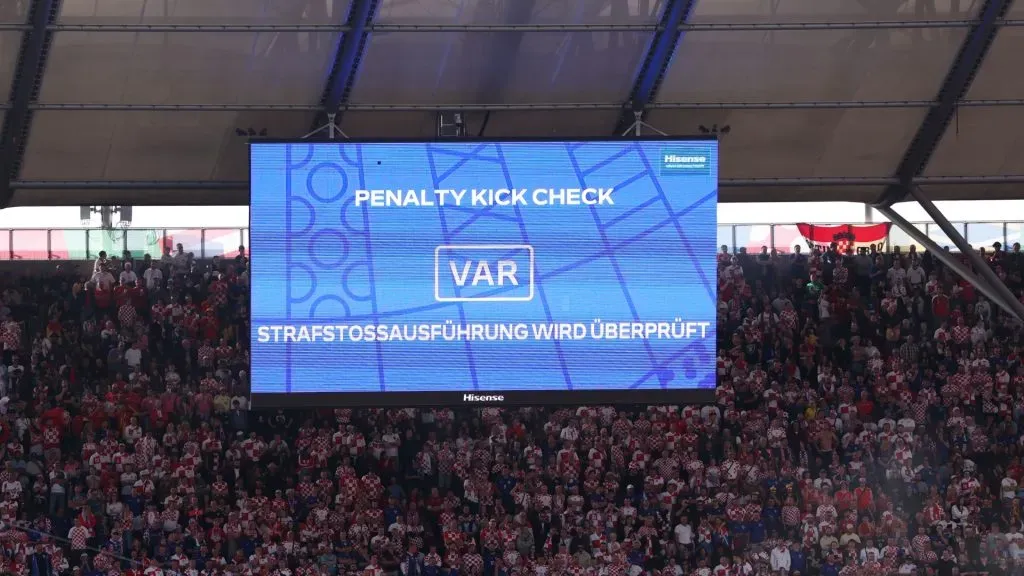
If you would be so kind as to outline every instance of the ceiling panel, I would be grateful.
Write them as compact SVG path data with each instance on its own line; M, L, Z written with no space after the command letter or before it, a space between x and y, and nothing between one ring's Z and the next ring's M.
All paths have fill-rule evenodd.
M1021 186L1017 184L986 183L966 184L958 183L954 184L930 185L921 186L926 196L933 201L954 200L993 200L1022 199ZM1019 215L1011 214L1001 214L993 213L991 218L995 220L1024 218L1024 214ZM968 239L974 244L974 237ZM956 217L946 213L951 219Z
M880 197L884 190L882 186L789 186L785 187L765 186L728 186L719 188L719 202L733 203L772 202L776 201L797 202L874 202Z
M46 103L169 104L315 104L319 100L337 41L337 33L276 32L272 33L204 33L57 32L40 95L40 101Z
M662 4L660 0L544 0L533 3L534 9L530 12L517 14L518 6L516 1L505 3L488 0L382 0L376 22L383 24L431 24L435 25L466 24L490 25L557 24L650 24L658 22ZM527 0L517 0L525 5Z
M249 193L247 189L193 188L169 189L112 189L98 190L94 188L62 188L56 189L18 189L13 194L11 206L74 206L87 205L96 206L130 204L136 206L158 205L175 206L201 206L248 205Z
M968 99L1024 99L1024 74L1020 73L1021 58L1024 53L1024 28L1016 27L1003 27L998 32L982 65L975 76L968 93Z
M690 19L692 23L739 23L762 22L785 23L850 22L879 21L968 20L974 17L981 2L976 0L909 0L902 2L890 0L699 0Z
M563 137L567 139L585 137L608 136L614 127L619 113L614 110L579 110L575 111L497 111L487 115L483 113L466 113L466 131L468 136L493 138L512 137ZM342 130L351 138L432 138L436 136L436 114L427 112L363 112L351 111L343 116Z
M5 101L10 93L11 84L15 67L16 68L22 35L20 32L0 32L0 101Z
M720 178L758 178L847 177L884 178L892 175L904 150L923 119L925 111L916 109L822 109L808 110L773 109L769 110L656 110L649 115L649 122L653 127L670 134L682 135L699 133L699 126L729 128L729 133L721 137ZM765 190L767 194L782 193L783 189Z
M472 32L404 33L376 33L372 35L351 98L354 103L381 104L508 103L621 102L627 98L637 69L650 41L651 33L572 32L568 33L538 32L527 33L509 32L486 33Z
M248 0L240 2L233 0L62 0L60 22L64 24L93 24L100 23L143 24L298 24L337 24L345 21L351 0Z
M684 34L657 98L664 102L777 102L910 100L934 98L965 36L965 29L948 28L920 30L773 31L688 32Z
M306 131L312 119L309 113L289 112L258 113L184 112L42 111L35 113L21 178L29 180L244 180L248 178L248 137L236 135L236 129L266 130L269 137L294 138ZM81 138L68 135L88 135Z
M965 107L959 109L933 154L925 172L925 176L968 176L1019 175L1024 174L1024 150L1021 146L1024 142L1024 107Z
M24 24L26 21L26 12L27 2L18 0L5 0L0 3L0 23L9 23Z

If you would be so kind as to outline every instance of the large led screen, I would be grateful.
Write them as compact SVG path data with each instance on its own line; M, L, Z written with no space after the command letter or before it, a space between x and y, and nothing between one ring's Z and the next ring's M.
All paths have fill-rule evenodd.
M254 406L407 405L706 401L715 386L717 141L711 140L625 140L605 141L260 142L251 144L251 380Z

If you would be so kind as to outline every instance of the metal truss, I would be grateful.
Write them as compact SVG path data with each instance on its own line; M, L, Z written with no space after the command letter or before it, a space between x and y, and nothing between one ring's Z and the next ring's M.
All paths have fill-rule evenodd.
M889 101L818 101L796 102L653 102L647 105L647 110L754 110L863 109L920 109L934 106L934 100L893 100ZM248 112L255 111L278 112L298 112L319 111L323 109L321 105L292 104L213 104L207 103L185 104L59 103L31 103L29 109L43 111L176 112ZM343 104L338 111L370 112L428 112L451 111L476 112L563 111L624 110L623 104L615 102L595 103L534 103L512 104L463 103L431 104ZM1024 106L1024 99L972 99L959 101L956 106L960 108L970 108L1017 107ZM7 109L10 104L0 104L0 109Z
M1024 305L971 246L956 228L937 207L919 186L911 187L911 196L916 200L943 232L957 247L959 251L967 257L982 281L988 283L988 288L1001 298L993 301L1001 302L1001 306L1005 309L1011 309L1020 321L1024 322Z
M352 0L345 26L347 32L343 34L337 46L320 102L321 110L314 118L311 130L315 133L326 125L330 127L332 136L336 122L341 120L336 118L342 108L347 102L353 88L369 35L368 29L372 25L378 6L378 0Z
M1019 321L1024 323L1024 306L1014 297L1009 300L1005 298L1003 293L987 282L985 278L977 275L954 255L944 250L923 231L908 221L889 206L878 206L873 207L891 221L905 234L923 246L937 259L944 264L958 276L969 282L996 305ZM969 245L966 251L970 259L974 260L978 255L971 256L975 252ZM983 261L981 268L992 274L987 265ZM957 232L952 231L955 236L963 239Z
M944 20L900 21L896 20L852 21L828 22L734 22L685 23L678 25L678 30L699 32L736 31L861 30L948 28L969 28L977 24L978 20ZM58 23L47 26L48 31L85 32L187 32L245 33L276 32L348 32L353 28L346 24L133 24L100 23L88 24ZM474 24L373 24L366 29L370 32L396 32L407 33L452 32L479 33L504 32L658 32L666 29L661 23L646 24L517 24L504 25ZM15 23L0 23L0 32L31 32L31 26ZM998 19L993 23L999 27L1024 27L1024 19Z
M889 206L904 199L916 180L924 171L956 112L958 102L965 97L995 38L1014 0L985 0L980 10L978 19L971 23L970 29L946 75L932 106L929 110L909 144L896 170L896 176L900 183L888 187L875 204Z
M18 180L11 183L12 188L18 190L183 190L195 189L226 190L248 190L250 184L246 181L183 181L161 180L117 180L113 181L91 180L61 180L55 181L33 180ZM813 177L811 178L770 178L722 179L719 183L719 188L758 187L850 187L883 186L898 182L894 177ZM918 178L916 182L921 185L933 186L1003 184L1024 184L1024 174L1001 176L939 176Z
M26 142L30 133L33 114L30 105L37 100L54 34L47 27L57 21L61 6L61 0L33 0L28 7L26 24L31 29L21 35L17 63L12 75L8 107L4 113L4 122L0 137L0 208L5 208L10 204L13 194L10 182L19 177L20 171L26 148Z
M625 103L614 128L613 135L624 134L632 128L641 126L646 116L648 105L654 101L668 67L683 34L681 27L686 24L697 0L667 0L662 8L661 23L662 29L654 34L631 88L629 101Z

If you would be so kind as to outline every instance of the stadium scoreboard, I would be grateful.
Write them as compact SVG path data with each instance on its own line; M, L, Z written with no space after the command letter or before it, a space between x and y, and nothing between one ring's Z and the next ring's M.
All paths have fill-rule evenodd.
M703 402L711 398L715 384L717 288L715 259L718 149L715 139L658 139L569 141L255 141L250 145L251 367L252 404L256 407L447 405L458 404L641 403Z

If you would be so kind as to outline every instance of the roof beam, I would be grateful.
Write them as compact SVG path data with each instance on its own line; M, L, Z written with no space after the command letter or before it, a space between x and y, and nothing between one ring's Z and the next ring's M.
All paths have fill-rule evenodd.
M316 115L310 130L315 130L329 123L328 114L340 114L351 93L365 49L369 37L370 29L379 5L379 0L352 0L345 26L349 32L344 32L338 44L321 101L321 112Z
M659 28L655 33L633 85L629 100L623 107L615 128L614 135L620 135L627 131L636 121L636 113L640 113L642 118L646 114L648 105L654 100L665 73L683 33L682 26L686 24L697 0L666 0Z
M31 104L37 100L54 32L48 28L56 23L60 12L61 0L33 0L28 9L27 24L31 29L22 33L17 63L12 79L3 129L0 133L0 209L10 205L13 192L11 181L18 178L25 151L33 114Z
M908 147L896 171L895 177L899 183L888 186L876 204L882 206L890 206L905 199L916 178L923 173L956 112L959 103L966 95L977 72L987 55L989 49L1013 0L985 0L976 20L972 21L970 28L941 86L937 96Z
M12 206L116 205L128 203L135 205L191 205L195 204L244 205L249 201L249 181L236 181L70 180L30 180L13 182ZM833 201L871 201L877 194L877 189L896 182L892 177L815 178L778 178L724 179L719 182L719 202L802 201L808 202ZM927 187L934 200L965 200L964 186L995 186L984 190L986 199L1019 199L1019 188L1011 184L1024 184L1024 174L1004 176L923 177L917 182ZM764 193L767 188L785 189L788 196Z

